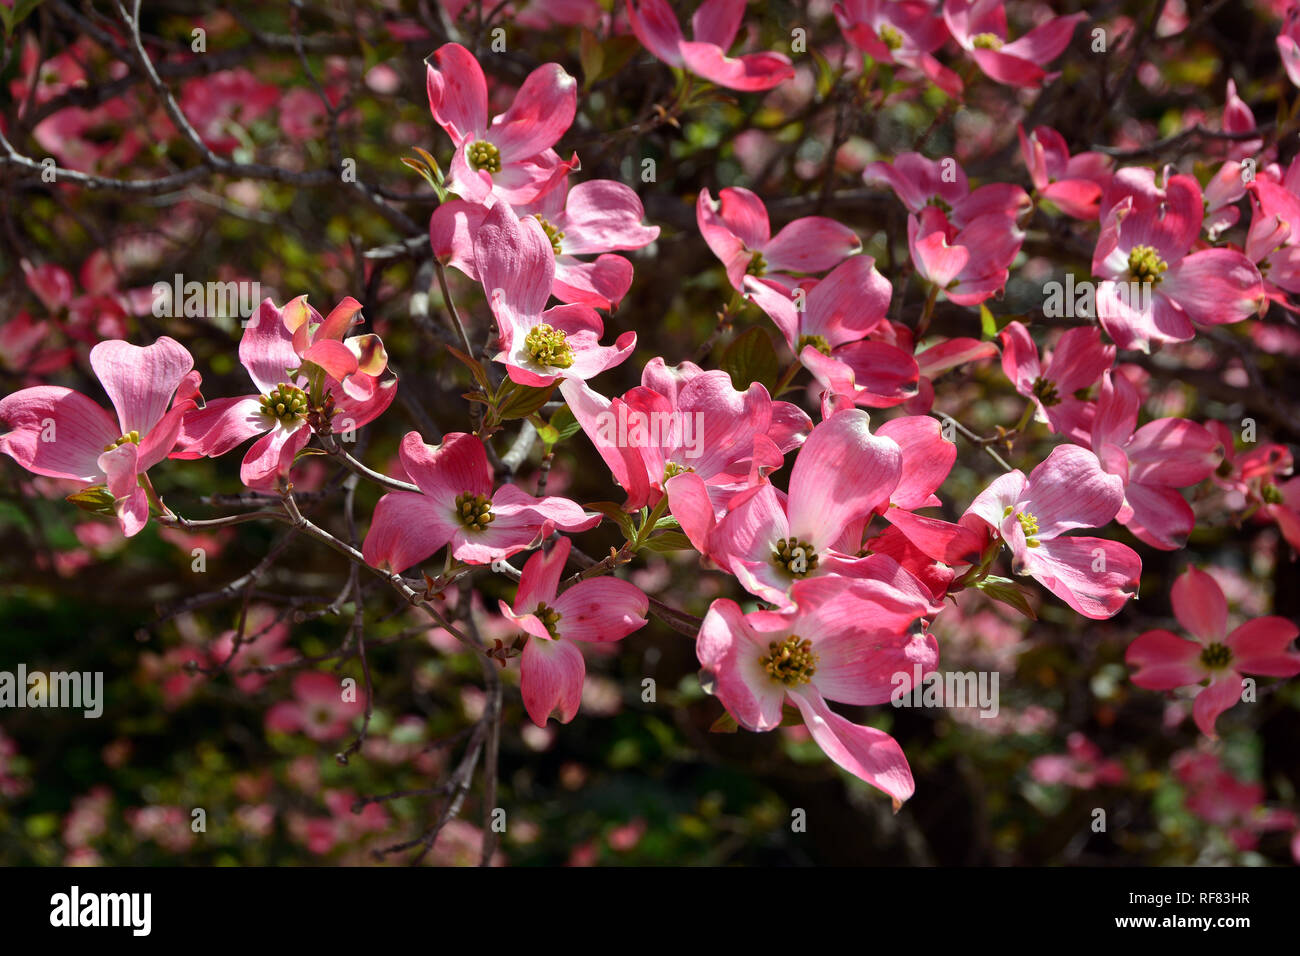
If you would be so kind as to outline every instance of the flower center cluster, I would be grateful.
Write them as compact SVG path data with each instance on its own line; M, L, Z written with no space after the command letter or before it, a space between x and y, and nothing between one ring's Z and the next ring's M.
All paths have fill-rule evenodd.
M663 477L663 481L667 481L672 478L683 473L694 472L692 467L670 461L665 464Z
M117 438L114 442L103 447L105 452L110 451L127 443L140 444L140 437L138 431L133 430Z
M471 531L482 531L495 519L491 506L491 501L485 496L466 492L457 496L455 500L457 516L462 526Z
M540 215L534 213L534 218L540 223L550 242L553 250L556 255L560 255L562 251L562 241L566 234Z
M1269 504L1282 504L1285 500L1280 490L1274 484L1267 484L1262 487L1261 492L1264 501Z
M904 39L901 33L893 26L886 24L881 27L878 32L878 36L881 42L891 51L897 50L903 45Z
M287 426L305 417L308 411L308 397L304 390L291 384L280 383L260 399L262 414L276 419Z
M1040 376L1033 383L1031 389L1033 395L1047 408L1059 404L1061 400L1055 383Z
M534 614L543 624L546 628L548 633L553 639L558 637L558 624L562 616L559 612L544 603L540 603L535 610Z
M495 174L501 172L500 150L492 143L485 141L476 141L467 148L467 158L471 166L476 170L485 171L491 174Z
M925 205L937 208L946 216L950 214L952 209L950 204L938 196L932 196L926 201Z
M813 334L805 334L800 336L797 342L795 351L797 356L805 347L809 345L813 346L818 351L827 356L831 355L831 348L827 340L824 336Z
M573 362L572 348L567 344L566 333L553 327L546 323L542 323L530 329L525 338L525 349L538 365L555 368L569 368Z
M1226 667L1231 661L1233 656L1231 650L1223 644L1215 642L1207 646L1201 654L1201 661L1204 666L1211 669L1218 669Z
M971 41L974 48L978 49L993 50L999 50L1003 45L1003 40L995 34L987 32L974 36Z
M766 274L767 268L766 260L761 252L755 251L752 255L750 260L746 268L746 274L760 277Z
M1027 546L1032 548L1039 547L1040 543L1035 536L1039 533L1039 527L1037 519L1031 512L1020 512L1016 516L1021 526L1025 536ZM1009 516L1014 510L1010 505L1004 511L1004 517Z
M790 687L809 683L811 678L815 674L819 656L813 651L811 641L792 635L783 641L772 641L769 645L769 653L760 658L760 664L772 679Z
M800 542L798 538L792 537L788 539L782 538L777 541L771 553L771 558L774 565L792 576L802 578L813 572L818 566L818 556L810 544Z
M1168 265L1159 255L1153 247L1145 245L1133 246L1129 254L1129 269L1131 277L1135 280L1145 283L1160 284Z

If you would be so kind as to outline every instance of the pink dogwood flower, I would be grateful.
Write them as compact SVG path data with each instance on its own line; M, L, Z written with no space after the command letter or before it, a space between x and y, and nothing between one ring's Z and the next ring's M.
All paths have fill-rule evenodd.
M969 306L979 305L1003 289L1009 276L1009 267L1019 250L1025 236L1013 219L998 213L980 216L967 227L959 229L937 208L927 208L917 217L908 217L909 252L919 275L939 289L954 304Z
M844 0L833 7L833 11L846 39L855 47L882 64L900 64L919 71L950 96L959 96L963 85L956 73L941 64L932 54L949 39L949 31L939 11L925 0Z
M720 567L731 572L750 593L776 605L788 605L791 584L801 579L830 574L859 577L897 570L893 562L880 556L859 557L862 523L876 509L887 505L903 474L903 456L897 442L869 432L870 415L858 409L845 409L815 426L800 450L791 473L788 495L764 481L732 498L728 512L717 524L702 498L704 488L697 476L686 474L673 477L666 485L674 515L697 548Z
M500 331L500 350L493 359L506 365L509 378L517 384L538 387L550 385L561 379L587 379L624 362L636 346L636 332L621 334L612 347L598 344L605 327L598 313L588 305L567 304L545 309L556 277L556 256L541 222L530 216L521 221L510 206L500 201L489 211L474 236L475 265Z
M1123 543L1092 537L1062 535L1067 530L1102 527L1116 516L1124 500L1123 479L1105 472L1094 454L1076 445L1060 445L1027 477L1017 469L994 480L972 503L969 510L998 532L1012 553L1014 574L1031 576L1081 615L1097 620L1112 617L1135 594L1141 571L1141 558Z
M1038 88L1056 76L1047 73L1045 67L1065 50L1078 22L1088 19L1087 13L1079 13L1051 19L1013 42L1009 42L1005 6L1002 0L944 0L943 17L954 39L970 56L983 73L998 83L1028 89Z
M452 558L471 564L488 564L534 546L557 529L569 532L586 531L601 521L601 515L589 513L569 499L552 496L537 499L510 483L493 490L493 474L482 441L472 434L450 433L439 446L426 445L416 431L406 433L398 451L403 467L420 492L392 491L379 499L362 550L368 564L399 573L450 544Z
M1032 201L1022 187L1007 183L989 183L972 190L961 166L954 159L931 160L916 152L904 152L891 162L879 161L864 166L863 179L869 185L888 185L911 213L919 215L929 207L938 207L952 226L963 230L982 217L995 213L1013 221L1032 208Z
M1216 737L1215 725L1218 716L1240 701L1244 674L1290 678L1300 673L1300 654L1289 647L1300 631L1294 622L1278 616L1258 617L1227 632L1228 606L1219 583L1209 574L1191 566L1173 584L1171 595L1174 614L1183 629L1194 637L1190 640L1163 629L1150 630L1137 637L1126 652L1126 662L1136 669L1132 676L1133 683L1148 690L1165 691L1209 682L1197 692L1192 715L1199 729L1210 738Z
M337 739L346 733L352 720L364 712L365 702L355 691L345 692L338 677L315 671L307 671L297 675L292 683L293 700L279 702L270 708L265 717L265 723L268 730L285 733L301 732L318 741Z
M1039 783L1047 785L1063 785L1078 789L1093 789L1099 786L1113 786L1123 783L1127 776L1124 766L1117 761L1105 759L1100 748L1081 733L1075 731L1067 739L1067 751L1063 754L1049 754L1035 758L1030 765L1030 775Z
M900 404L916 394L919 370L913 356L888 343L864 339L884 321L892 293L891 285L875 268L872 257L858 255L844 261L821 280L801 280L792 293L772 280L745 276L745 293L770 316L802 363L833 392L866 407L887 407Z
M624 507L628 511L658 504L667 481L677 474L691 473L703 481L716 512L721 513L732 496L748 487L755 468L771 471L783 464L783 455L800 444L813 426L808 416L794 404L772 400L764 385L753 383L743 392L736 389L727 371L705 371L689 362L670 368L657 356L643 369L642 385L610 401L580 382L569 380L560 387L569 407L628 497Z
M526 711L535 724L544 727L552 714L562 723L569 723L579 710L585 674L584 658L577 642L615 642L647 624L648 599L640 589L626 581L606 576L586 579L557 594L562 574L572 547L568 538L560 537L549 553L540 550L532 555L524 566L513 606L500 602L501 612L527 634L520 661L520 689Z
M796 582L792 590L794 606L785 612L758 610L745 615L733 600L714 600L701 626L696 646L698 658L721 703L740 725L751 731L770 731L781 724L787 700L794 703L817 744L835 764L892 797L896 808L914 793L914 783L905 755L896 741L883 731L853 723L830 709L827 699L853 705L884 704L898 687L897 675L906 675L908 688L917 665L924 674L938 666L938 648L933 636L907 633L919 614L916 608L879 602L866 582L830 577Z
M758 52L731 58L727 53L739 32L745 12L746 0L707 0L698 7L692 18L693 41L685 39L676 15L666 0L625 0L630 24L634 33L643 46L656 57L671 66L686 70L720 86L741 91L759 91L771 89L794 76L794 69L786 55L768 52Z
M1163 189L1155 183L1153 170L1125 170L1117 173L1101 204L1101 232L1093 255L1092 272L1102 280L1096 290L1096 308L1101 325L1121 349L1149 350L1151 342L1180 342L1194 338L1194 323L1214 325L1240 321L1257 312L1265 296L1259 270L1242 252L1221 247L1192 252L1204 217L1203 197L1197 180L1187 175L1172 175Z
M591 180L570 188L563 181L530 204L514 207L520 218L532 216L541 224L555 254L555 278L550 293L563 302L603 309L616 308L631 286L633 265L624 257L607 253L643 248L659 236L659 227L642 225L644 210L637 194L624 184L609 180ZM489 212L486 206L461 200L451 200L440 205L431 218L430 235L435 257L479 281L474 255L474 236ZM595 260L578 258L595 254Z
M1183 548L1195 524L1194 512L1177 489L1195 485L1212 474L1222 459L1223 447L1218 438L1203 426L1179 417L1166 417L1136 428L1140 401L1136 388L1121 374L1117 376L1108 370L1104 374L1090 444L1106 472L1120 477L1124 483L1124 502L1115 518L1148 545L1164 550Z
M101 342L90 351L90 364L116 411L116 419L85 395L62 386L39 386L23 389L0 400L0 420L10 428L0 436L0 450L33 474L84 482L91 486L73 498L91 509L116 516L125 536L135 536L149 520L149 499L143 481L147 470L168 456L177 442L184 416L195 407L196 382L191 354L175 340L164 336L148 347L138 347L121 340Z
M570 126L576 113L577 81L557 63L544 64L530 73L518 91L510 108L488 122L488 94L485 76L473 54L457 43L447 43L433 53L427 67L427 92L433 118L451 138L456 150L447 178L446 187L464 199L486 204L498 198L514 204L534 200L566 177L579 164L576 154L568 161L562 161L552 147Z
M851 229L826 217L810 216L793 220L772 237L768 215L763 201L750 190L738 187L720 189L716 206L707 188L700 191L696 206L697 224L707 244L724 266L732 286L738 291L746 291L750 277L767 279L787 288L795 283L790 273L816 273L830 269L861 250L861 241Z
M1056 205L1065 214L1081 220L1097 220L1099 213L1099 200L1112 175L1113 158L1097 152L1084 152L1071 156L1066 141L1056 130L1046 126L1038 127L1027 137L1022 126L1017 126L1021 152L1037 194Z
M333 427L344 431L359 428L378 417L395 398L396 377L381 378L387 368L387 355L377 335L344 336L361 308L355 299L345 298L325 319L300 296L279 309L271 299L264 300L243 333L238 355L259 393L231 398L214 399L186 416L178 449L172 457L189 459L224 455L254 436L261 436L246 453L239 469L242 482L252 490L272 492L312 437L311 417L313 401L333 409Z
M1045 361L1040 361L1038 350L1024 325L1013 320L998 335L1003 344L1002 368L1018 392L1035 403L1037 420L1048 423L1052 431L1062 434L1078 444L1088 444L1097 405L1076 394L1090 388L1114 363L1116 352L1115 346L1102 344L1100 330L1095 327L1079 327L1067 330L1060 338L1055 349Z

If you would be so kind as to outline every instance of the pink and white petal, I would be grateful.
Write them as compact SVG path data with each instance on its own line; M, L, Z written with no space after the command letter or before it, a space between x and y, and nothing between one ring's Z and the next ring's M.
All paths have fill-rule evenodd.
M660 60L672 66L681 67L683 63L679 47L684 38L677 17L666 0L642 0L635 4L630 0L626 0L628 20L636 37L644 47Z
M564 639L588 642L611 642L620 640L647 623L645 616L648 609L648 599L641 589L626 581L610 577L597 577L580 582L559 595L552 607L561 615L558 627L559 633Z
M708 246L725 267L730 282L738 289L742 288L750 255L743 238L735 233L733 225L724 218L720 207L716 208L708 189L702 189L697 199L696 208L697 225ZM724 190L719 199L724 201L731 190ZM762 221L766 224L766 211L762 210ZM754 226L747 231L757 231ZM764 231L763 240L767 238Z
M1162 418L1139 428L1125 450L1130 462L1129 481L1180 487L1193 485L1208 477L1222 460L1223 444L1202 425L1182 418Z
M526 711L535 724L544 727L551 716L555 716L561 724L570 722L580 707L585 673L585 664L580 649L573 643L562 640L550 641L530 636L521 655L520 691Z
M1029 573L1050 591L1083 616L1098 620L1114 616L1137 591L1141 570L1141 559L1132 549L1120 543L1106 539L1086 537L1059 537L1041 542L1038 548L1024 548L1016 573Z
M745 12L746 0L705 0L696 11L692 18L692 32L694 40L703 43L713 44L725 51L732 45L740 28Z
M1228 249L1207 249L1190 255L1170 266L1164 275L1160 290L1176 302L1192 321L1205 325L1227 324L1244 320L1256 314L1264 298L1262 279L1255 265L1242 253Z
M1004 373L1019 393L1026 396L1032 395L1032 385L1042 374L1037 347L1025 326L1018 321L1012 321L998 334L1003 345L1001 363Z
M114 508L123 534L129 538L139 533L147 523L149 515L149 506L148 497L143 488L136 486L131 491L129 495L115 502Z
M479 137L487 130L488 101L486 81L482 69L473 55L464 46L448 42L433 53L426 72L426 83L431 112L435 120L452 139L456 147Z
M802 325L802 333L824 337L832 348L862 339L885 319L892 293L891 284L874 268L874 260L869 256L854 256L836 267L808 293Z
M474 237L475 261L483 287L489 298L495 315L503 305L514 315L526 319L542 312L550 295L555 271L555 256L549 240L539 222L531 216L521 221L507 202L497 202L489 212Z
M608 310L617 308L630 288L633 278L633 267L630 261L620 255L602 254L595 261L585 262L566 256L557 257L552 292L561 302Z
M1216 721L1219 716L1240 701L1243 681L1241 675L1232 671L1217 674L1209 684L1199 692L1193 704L1193 718L1198 728L1209 738L1217 740Z
M672 477L663 486L669 500L669 511L678 521L682 530L699 553L706 557L711 557L711 537L716 524L716 513L709 495L708 488L697 473L687 472Z
M494 118L487 137L500 151L501 164L505 166L517 160L527 159L552 147L569 128L576 114L577 82L559 63L546 63L533 70L524 81L507 112Z
M1027 480L1023 473L1017 470L998 476L973 500L966 513L975 515L995 530L999 529L1003 523L1006 509L1020 503L1025 491Z
M1137 537L1150 546L1163 550L1177 550L1186 546L1187 540L1195 524L1194 512L1178 490L1170 487L1131 482L1126 487L1125 508L1116 518Z
M448 433L440 445L432 446L424 443L418 432L411 431L404 436L399 449L399 456L408 476L433 501L450 512L454 509L454 499L461 494L491 496L494 477L482 441L473 435L464 433Z
M833 762L856 777L888 794L898 805L910 798L914 791L914 781L904 753L895 739L883 731L854 724L831 710L815 688L809 687L791 691L791 696L799 709L812 736L822 750Z
M795 73L789 58L782 54L767 52L753 53L734 58L727 56L723 50L712 44L684 41L679 48L686 69L720 86L739 91L762 91L769 90L794 77Z
M1286 678L1300 674L1300 654L1289 649L1292 641L1300 634L1300 628L1291 620L1277 616L1264 616L1245 622L1228 635L1225 643L1233 653L1232 665L1235 670L1248 674Z
M603 346L594 341L594 336L589 332L582 332L568 337L573 350L573 361L571 366L563 371L565 378L589 379L600 373L623 363L635 349L637 337L635 332L629 331L620 335L612 346Z
M781 724L785 687L768 676L759 662L766 650L766 633L761 640L737 604L729 599L719 599L712 603L701 625L696 644L697 655L702 667L713 675L715 682L715 696L740 725L751 731L768 731Z
M642 225L644 208L636 192L623 183L612 180L590 180L578 184L570 191L564 211L562 249L567 256L640 249L654 241L659 235L659 227Z
M325 338L314 342L299 355L302 360L311 362L325 370L327 374L336 379L343 380L357 372L359 366L357 357L346 344L338 340Z
M1061 394L1071 394L1094 384L1114 363L1116 352L1115 346L1103 345L1099 328L1093 326L1083 326L1068 330L1062 335L1048 363L1046 376L1056 383Z
M1169 691L1179 687L1195 685L1205 678L1206 672L1200 660L1204 646L1163 629L1155 629L1143 633L1131 643L1125 654L1126 665L1136 669L1130 678L1136 686L1155 691Z
M1021 509L1033 515L1038 521L1038 539L1045 540L1072 529L1102 527L1114 517L1124 500L1124 482L1122 478L1105 472L1095 454L1079 445L1058 445L1031 473L1020 504Z
M1194 566L1189 566L1185 572L1176 579L1171 589L1171 601L1175 616L1183 628L1204 644L1223 641L1227 632L1228 607L1223 591L1214 577Z
M479 278L474 259L474 236L489 212L486 206L457 199L440 204L430 218L430 239L434 256L445 265L453 266L477 282Z
M201 409L191 409L184 417L176 449L170 457L189 459L223 455L249 439L268 430L272 423L262 414L260 396L250 396L212 399Z
M0 436L0 451L10 456L21 466L34 474L92 482L101 480L102 472L97 463L99 456L121 435L118 425L104 409L81 393L59 386L37 386L18 391L0 400L0 420L11 429Z
M730 509L714 530L709 540L712 558L724 567L730 567L737 561L747 562L757 567L771 567L771 549L777 539L790 537L784 506L778 492L771 485L765 484L747 493L743 493L732 500ZM780 581L779 588L783 592L790 582Z
M293 344L293 333L284 322L283 315L269 297L263 301L245 329L238 348L239 358L260 392L266 395L280 383L291 383L287 370L298 368L301 362Z
M900 479L902 471L902 452L892 440L870 434L870 415L858 409L849 409L836 414L813 429L800 451L791 473L788 512L790 532L819 551L835 541L849 522L887 503Z
M143 437L153 428L166 412L180 383L193 368L193 358L182 345L169 337L163 336L149 347L139 347L120 340L99 342L90 352L90 363L116 410L123 435L136 430Z
M167 457L176 445L186 414L194 408L191 402L186 401L170 409L148 434L144 436L139 446L138 470L142 473Z
M98 459L98 467L105 474L107 490L116 499L128 498L138 486L137 482L138 466L138 445L128 442L102 453Z
M1088 19L1087 13L1077 13L1071 15L1057 17L1030 31L1017 40L1002 47L1006 53L1038 64L1045 65L1053 60L1065 50L1078 23Z
M843 260L861 251L861 240L852 229L826 217L810 216L794 220L781 229L762 249L769 270L777 272L818 273L834 268ZM868 257L868 269L873 262ZM887 292L889 288L887 281L885 287Z
M803 319L790 296L783 286L773 281L747 275L743 278L743 290L747 297L769 316L792 349L796 346Z
M554 605L561 577L571 551L572 544L568 538L560 537L549 552L539 550L530 557L523 568L514 603L514 609L517 614L533 613L540 604Z
M617 484L627 492L629 497L627 508L633 510L644 505L649 489L645 467L637 450L619 442L616 430L611 436L609 422L617 423L619 399L612 403L578 379L563 379L559 390L569 408L595 447Z
M399 573L431 556L446 544L459 526L452 510L423 495L401 491L385 494L377 504L362 549L364 557L369 565Z
M944 438L940 422L931 416L905 416L887 421L877 429L877 436L892 439L902 452L902 469L899 482L891 497L891 503L900 508L910 510L926 506L934 493L948 476L956 457L956 445Z
M249 489L259 491L275 491L278 478L288 475L296 454L307 444L311 437L311 430L304 424L287 428L278 424L261 437L247 452L241 464L240 474L241 480Z
M835 350L829 359L848 368L852 374L854 387L853 398L857 405L872 408L888 408L902 403L917 395L919 388L919 369L915 359L905 351L889 343L872 340L860 340L843 345ZM817 351L811 346L806 346L799 357L820 381L834 382L834 377L829 374L827 362L819 354L809 356L809 350Z

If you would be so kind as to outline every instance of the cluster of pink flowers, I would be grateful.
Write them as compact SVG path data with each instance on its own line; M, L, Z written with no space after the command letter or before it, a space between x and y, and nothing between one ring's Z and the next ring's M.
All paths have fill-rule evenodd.
M479 284L498 333L493 360L515 394L555 389L593 445L646 532L677 528L708 567L730 576L753 600L715 600L695 640L704 682L739 726L762 732L799 718L829 759L902 804L915 788L903 748L886 732L845 718L829 704L885 705L899 681L937 670L941 648L930 627L949 597L971 587L1001 599L1018 591L994 572L1005 548L1012 574L1031 578L1076 613L1094 621L1114 618L1139 591L1143 561L1130 545L1086 533L1119 524L1150 549L1180 550L1197 523L1183 490L1213 480L1239 511L1273 522L1300 548L1300 489L1282 445L1241 452L1226 426L1167 416L1143 422L1145 381L1119 354L1190 341L1204 328L1244 321L1300 289L1300 168L1265 165L1249 183L1218 178L1207 188L1175 169L1118 168L1098 153L1071 154L1059 133L1043 125L1019 138L1033 193L1009 181L972 185L956 160L906 152L864 168L864 182L891 190L907 211L907 243L927 310L915 328L887 318L896 290L850 228L826 216L801 217L773 233L764 200L740 186L699 192L696 223L737 297L770 317L789 351L790 375L777 387L737 387L728 373L652 356L637 388L606 398L591 380L628 360L638 344L635 330L609 337L605 328L634 282L631 253L658 240L635 191L614 180L573 181L581 162L556 150L576 116L579 83L555 62L530 72L505 112L490 117L487 78L469 50L450 42L431 55L426 76L430 111L454 150L428 232L435 259ZM137 534L153 515L170 515L148 476L163 460L219 457L248 444L238 472L247 489L287 495L296 461L314 437L328 444L380 417L399 388L378 335L356 333L362 305L348 297L323 316L300 295L281 307L266 299L246 327L237 352L254 390L205 400L188 350L166 336L143 349L114 337L95 345L88 358L115 412L69 388L35 385L0 400L0 449L32 473L86 485L71 498ZM427 442L414 430L400 441L401 479L388 479L360 548L366 563L395 576L447 549L447 565L491 565L528 551L514 600L499 607L521 637L521 699L535 724L572 721L583 699L583 643L616 642L644 625L652 602L638 586L610 575L565 580L574 535L596 527L605 515L563 496L535 497L497 478L485 428ZM1084 14L1055 18L1012 41L1002 4L988 0L889 3L849 0L834 7L848 43L883 62L910 68L954 95L964 81L933 54L951 40L985 76L1008 86L1038 88ZM1211 578L1193 567L1172 586L1173 612L1194 641L1160 629L1138 636L1127 653L1135 685L1160 692L1200 684L1195 723L1212 737L1217 717L1241 698L1242 674L1284 678L1300 673L1294 623L1264 616L1227 631L1227 604ZM1003 292L1025 239L1023 220L1037 205L1095 225L1096 323L1069 329L1046 355L1020 320L981 340L927 334L938 298L976 308ZM999 355L1007 380L1028 403L1021 432L1035 419L1061 441L1027 471L1009 468L970 499L955 523L936 516L957 449L943 414L932 414L935 380L959 364ZM770 90L794 76L788 59L776 53L728 55L745 13L743 0L707 0L694 15L690 41L664 0L641 0L626 9L636 37L664 63L734 90ZM267 726L324 740L340 737L365 703L342 702L334 678L304 672ZM1065 757L1040 760L1037 777L1083 787L1117 781L1123 773L1080 736ZM188 93L212 149L227 149L223 87ZM80 309L66 276L28 272L49 308ZM801 368L812 373L816 417L780 396ZM337 838L335 820L300 820L301 838L318 850ZM1253 219L1243 248L1217 238L1246 199ZM610 422L675 423L638 438ZM114 299L118 292L91 276L86 295ZM1231 122L1254 122L1239 99Z

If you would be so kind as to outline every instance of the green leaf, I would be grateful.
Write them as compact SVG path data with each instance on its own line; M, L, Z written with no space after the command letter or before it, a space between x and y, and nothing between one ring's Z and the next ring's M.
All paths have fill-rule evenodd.
M484 391L489 391L492 385L482 365L479 361L448 345L445 349L469 368L475 380Z
M586 510L598 512L618 524L623 533L626 540L632 541L635 535L635 529L630 516L617 503L606 501L583 503L582 507Z
M659 553L667 553L685 550L693 550L694 547L685 534L677 531L667 531L653 535L642 542L641 549Z
M525 386L516 384L514 390L498 409L498 415L502 421L526 418L535 413L548 402L558 383L542 387Z
M754 382L759 382L772 391L780 373L779 359L768 334L761 327L754 327L736 338L724 351L719 364L732 378L733 386L743 392Z
M564 405L553 414L548 424L558 432L558 436L553 443L563 441L577 433L582 428L568 406Z
M1037 620L1036 615L1028 601L1028 590L1011 579L991 575L976 584L976 587L992 599L1008 605L1032 620Z
M579 47L579 55L580 63L583 73L583 89L587 90L601 75L605 61L604 51L599 40L591 30L583 29L580 34Z
M75 505L82 510L92 514L111 516L115 515L114 498L105 485L95 485L66 496L65 500Z
M728 712L724 711L722 715L714 722L710 728L710 733L736 733L739 729L738 723L732 715Z
M984 304L980 304L980 314L982 334L982 338L986 340L995 338L998 332L997 322L990 310Z

